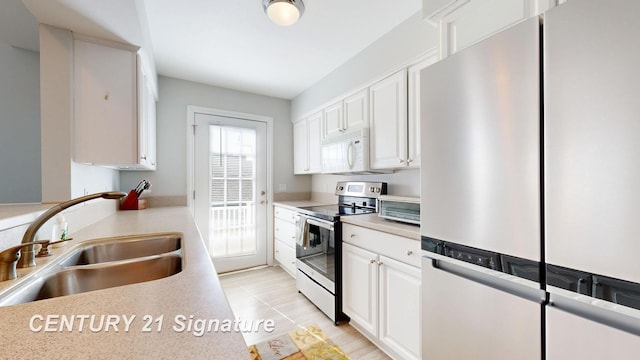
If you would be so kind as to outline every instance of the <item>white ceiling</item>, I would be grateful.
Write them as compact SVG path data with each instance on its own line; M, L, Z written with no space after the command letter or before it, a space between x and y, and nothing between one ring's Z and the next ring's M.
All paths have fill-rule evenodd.
M150 48L159 74L223 87L289 99L293 98L318 81L396 26L421 9L422 0L304 0L306 10L299 22L291 27L280 27L271 23L262 9L262 0L46 0L21 0L38 21L91 35L134 44Z

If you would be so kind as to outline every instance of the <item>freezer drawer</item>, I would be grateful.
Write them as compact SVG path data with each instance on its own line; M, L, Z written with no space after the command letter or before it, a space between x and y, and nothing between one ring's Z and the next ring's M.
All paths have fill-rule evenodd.
M472 359L476 360L517 359L531 359L539 360L541 356L541 326L543 291L523 286L525 293L535 294L529 298L520 297L453 273L449 270L473 273L473 265L465 264L461 265L456 261L433 255L441 263L437 264L432 260L425 257L422 264L423 304L422 312L423 324L422 350L424 359ZM481 277L495 273L497 278L508 276L488 269L481 269L480 273Z
M563 311L549 306L546 311L546 360L582 359L608 359L625 360L638 359L638 349L640 349L640 337Z

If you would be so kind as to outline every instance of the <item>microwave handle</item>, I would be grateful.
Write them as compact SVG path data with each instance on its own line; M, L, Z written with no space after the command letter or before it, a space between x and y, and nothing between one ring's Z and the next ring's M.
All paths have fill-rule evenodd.
M347 161L349 169L352 169L353 167L353 159L354 145L352 141L350 141L347 150Z

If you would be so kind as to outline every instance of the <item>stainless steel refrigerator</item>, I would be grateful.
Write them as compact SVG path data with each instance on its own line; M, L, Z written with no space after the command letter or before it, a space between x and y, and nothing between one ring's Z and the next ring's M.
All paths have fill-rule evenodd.
M611 1L583 0L571 1L548 12L544 20L544 148L545 256L547 271L546 280L550 303L546 311L546 359L639 359L640 352L640 211L640 1Z
M640 247L640 181L640 61L640 22L630 20L640 14L639 4L629 1L606 5L596 0L570 1L547 12L544 17L527 20L424 69L421 74L421 152L421 209L423 309L423 359L538 359L595 358L595 354L631 359L640 348L640 285L640 262L634 259Z

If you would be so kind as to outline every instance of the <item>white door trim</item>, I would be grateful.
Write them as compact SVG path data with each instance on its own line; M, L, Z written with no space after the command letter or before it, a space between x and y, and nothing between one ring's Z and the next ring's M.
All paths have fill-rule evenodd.
M266 169L267 209L266 214L267 242L266 246L267 256L267 266L273 265L273 236L268 235L273 233L273 220L273 208L271 205L273 202L273 155L273 118L267 116L237 112L198 106L188 105L187 110L186 135L187 133L187 205L194 216L194 200L193 196L195 189L194 167L195 155L194 150L195 140L193 127L196 113L257 121L266 123L267 131L267 160Z

